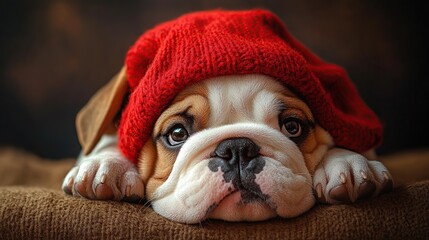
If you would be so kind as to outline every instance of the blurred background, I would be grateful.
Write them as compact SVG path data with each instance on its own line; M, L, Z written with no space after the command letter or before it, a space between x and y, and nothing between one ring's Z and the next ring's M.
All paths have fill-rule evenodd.
M80 0L69 1L53 0L1 0L0 5L0 146L15 146L48 158L76 157L80 149L75 132L74 119L76 114L96 90L109 80L121 68L127 50L141 33L159 23L192 11L217 8L232 9L264 8L273 11L282 19L291 33L314 52L324 59L345 67L366 102L380 117L385 127L384 143L377 151L382 154L429 147L429 91L428 62L429 10L427 1L411 1L373 0L349 1L334 0L320 1L286 0L282 1L230 0L209 1L205 0L182 1L164 0L140 1L100 0L96 1Z

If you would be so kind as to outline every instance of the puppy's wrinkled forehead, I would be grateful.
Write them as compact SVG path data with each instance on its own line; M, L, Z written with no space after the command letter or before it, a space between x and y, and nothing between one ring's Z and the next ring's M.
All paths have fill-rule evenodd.
M253 75L245 75L225 76L209 79L194 85L186 89L179 94L171 105L174 110L178 111L180 107L184 110L195 105L198 109L198 115L204 115L204 127L213 127L240 122L256 122L277 125L278 123L279 112L288 108L298 110L297 114L304 118L312 121L313 117L308 106L291 91L279 82L269 76L252 74ZM193 98L186 100L186 98L198 95L202 98Z

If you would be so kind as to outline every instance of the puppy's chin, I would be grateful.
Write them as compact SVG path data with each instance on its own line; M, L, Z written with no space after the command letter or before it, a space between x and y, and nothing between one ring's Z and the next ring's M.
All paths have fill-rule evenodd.
M174 221L189 223L198 223L207 218L221 219L231 221L258 221L277 216L286 217L294 217L308 210L313 206L315 201L312 193L311 182L311 177L306 167L302 154L297 146L280 132L265 125L253 123L238 123L209 129L196 133L188 139L182 147L173 166L171 173L167 179L153 194L152 205L155 211L161 215ZM213 154L221 141L238 137L249 139L255 143L260 148L258 156L249 161L245 167L241 166L240 170L235 173Z
M221 201L217 207L214 207L213 211L208 214L208 218L225 220L230 221L260 221L268 219L277 216L275 209L266 202L260 201L256 201L247 203L243 203L240 191L237 191L227 196Z

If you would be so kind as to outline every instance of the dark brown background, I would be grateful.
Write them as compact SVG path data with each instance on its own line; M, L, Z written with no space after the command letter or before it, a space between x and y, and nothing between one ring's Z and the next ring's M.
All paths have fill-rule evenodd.
M74 156L80 151L74 128L74 116L80 108L96 90L120 69L127 49L142 32L160 22L174 18L186 12L213 8L240 9L260 7L273 11L283 20L293 35L324 59L345 66L364 99L380 117L385 127L385 141L379 152L386 153L429 146L429 127L428 30L429 11L427 1L342 1L338 0L326 1L243 1L231 0L209 1L174 1L170 0L134 1L106 1L2 0L0 4L1 43L0 62L0 145L11 145L23 148L43 156L56 158Z

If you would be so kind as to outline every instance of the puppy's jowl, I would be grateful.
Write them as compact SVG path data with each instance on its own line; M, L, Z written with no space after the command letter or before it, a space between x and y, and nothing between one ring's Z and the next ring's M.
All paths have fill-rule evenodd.
M130 49L123 69L89 101L77 117L77 128L83 151L76 165L65 178L63 188L66 193L91 199L132 201L143 199L150 201L154 211L171 220L187 223L197 223L209 218L237 221L256 221L276 217L294 217L307 211L318 201L332 204L353 202L357 200L376 196L393 188L393 181L388 171L380 162L372 161L375 157L373 149L381 142L382 128L378 119L362 100L343 69L335 65L324 62L291 37L277 17L264 10L240 11L223 11L219 10L189 14L158 26L142 35Z

